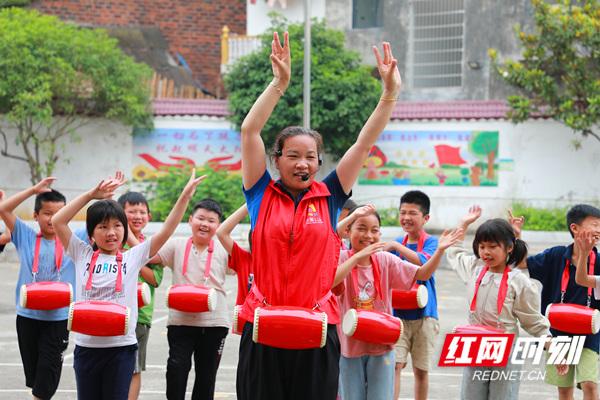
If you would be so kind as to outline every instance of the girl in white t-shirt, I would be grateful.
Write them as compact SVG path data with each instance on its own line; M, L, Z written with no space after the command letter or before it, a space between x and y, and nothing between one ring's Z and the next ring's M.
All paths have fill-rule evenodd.
M129 329L124 336L94 336L76 333L75 338L74 365L77 387L78 399L127 399L129 387L134 369L137 344L135 325L137 318L137 279L139 271L167 240L181 220L188 204L197 186L206 176L196 178L192 175L160 230L148 240L122 253L121 249L128 239L127 218L121 206L111 199L116 189L125 183L124 175L118 171L115 176L102 181L94 188L76 198L55 214L52 220L55 230L67 253L74 260L76 273L76 301L99 300L108 301L130 307ZM73 235L67 224L88 202L95 199L99 201L87 208L86 227L92 246Z
M461 236L460 230L444 234L440 236L437 250L423 266L417 266L403 260L389 252L381 251L386 244L380 242L380 217L372 205L358 208L338 224L338 231L348 231L353 250L343 250L340 255L339 265L334 281L334 291L338 296L342 316L350 309L371 309L392 315L391 298L391 289L410 290L415 280L427 280L436 269L445 250ZM363 342L344 335L338 324L338 332L341 348L339 391L344 400L386 400L393 398L395 358L393 346Z

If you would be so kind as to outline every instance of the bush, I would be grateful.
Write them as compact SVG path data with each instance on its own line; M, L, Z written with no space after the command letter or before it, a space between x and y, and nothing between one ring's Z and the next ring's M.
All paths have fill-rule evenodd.
M567 231L566 220L566 214L568 210L568 207L556 208L538 208L519 203L515 203L513 206L513 214L516 216L525 216L524 230L539 231Z
M394 207L390 208L382 208L377 210L381 218L381 227L400 226L398 219L398 209Z
M194 204L200 200L209 197L217 201L221 205L225 218L246 202L242 190L242 180L240 175L232 174L225 171L215 171L206 167L196 169L196 176L208 175L206 179L200 184L188 206L183 222L187 221ZM154 221L163 221L171 210L182 190L189 179L191 171L189 168L170 168L169 173L157 178L149 187L149 203Z

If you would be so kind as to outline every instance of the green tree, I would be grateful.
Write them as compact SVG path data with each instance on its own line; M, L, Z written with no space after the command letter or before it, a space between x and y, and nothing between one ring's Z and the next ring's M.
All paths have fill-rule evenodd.
M335 157L340 157L354 142L360 130L376 105L381 91L379 82L372 74L372 68L362 65L358 53L345 49L343 32L327 28L323 22L312 23L311 75L311 127L323 134L326 150ZM269 55L271 51L272 32L262 35L263 46L255 52L239 60L225 77L225 86L229 94L229 106L232 113L231 120L238 129L254 102L262 92L272 77ZM286 126L295 125L302 125L303 101L303 43L304 29L302 24L290 24L286 21L274 19L272 29L267 31L289 32L292 61L292 80L285 94L281 99L262 132L262 136L267 146L271 146L277 133Z
M54 17L41 15L38 11L15 8L0 9L0 112L7 123L0 127L0 155L26 162L30 170L30 181L34 183L52 174L64 147L64 139L77 140L77 130L88 123L95 117L102 117L118 120L127 125L151 127L148 80L152 71L147 66L136 63L119 49L116 40L109 37L105 31L83 28L64 23ZM23 154L9 153L7 128L16 130L16 144L21 147Z
M205 167L196 169L196 176L208 175L206 179L199 185L187 209L185 219L187 219L191 210L196 202L204 198L211 198L217 201L221 206L225 216L229 215L241 206L245 201L242 190L242 183L241 176L237 174L232 174L225 171L216 171ZM169 173L159 177L150 184L149 191L150 207L154 221L163 221L171 210L183 188L189 179L191 171L187 165L183 168L170 168Z
M0 8L15 7L20 7L29 5L32 1L33 0L0 0Z
M600 141L600 135L593 130L600 120L600 2L596 0L565 0L549 3L542 0L532 0L534 10L535 28L533 32L529 33L516 29L523 51L520 61L508 59L500 62L496 50L490 49L489 53L496 70L507 83L518 89L519 94L508 97L510 108L509 117L516 123L526 121L533 113L542 113L566 125L584 137L591 136ZM580 139L575 139L576 148L580 146Z
M491 181L494 177L494 163L498 150L498 132L494 131L482 131L478 132L474 132L469 143L469 148L471 152L480 158L487 161L487 178Z

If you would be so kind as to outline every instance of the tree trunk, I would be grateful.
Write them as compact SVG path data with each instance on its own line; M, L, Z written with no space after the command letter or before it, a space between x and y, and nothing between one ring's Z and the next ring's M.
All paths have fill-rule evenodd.
M487 164L487 179L490 180L490 181L494 179L494 169L495 151L492 151L487 154L488 161Z

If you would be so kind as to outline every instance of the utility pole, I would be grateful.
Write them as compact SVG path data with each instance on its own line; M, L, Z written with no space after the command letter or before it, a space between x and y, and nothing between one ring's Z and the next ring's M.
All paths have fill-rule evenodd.
M303 127L310 129L311 113L310 97L311 93L311 15L310 8L311 0L304 0L304 66L303 70L304 74L303 87Z

